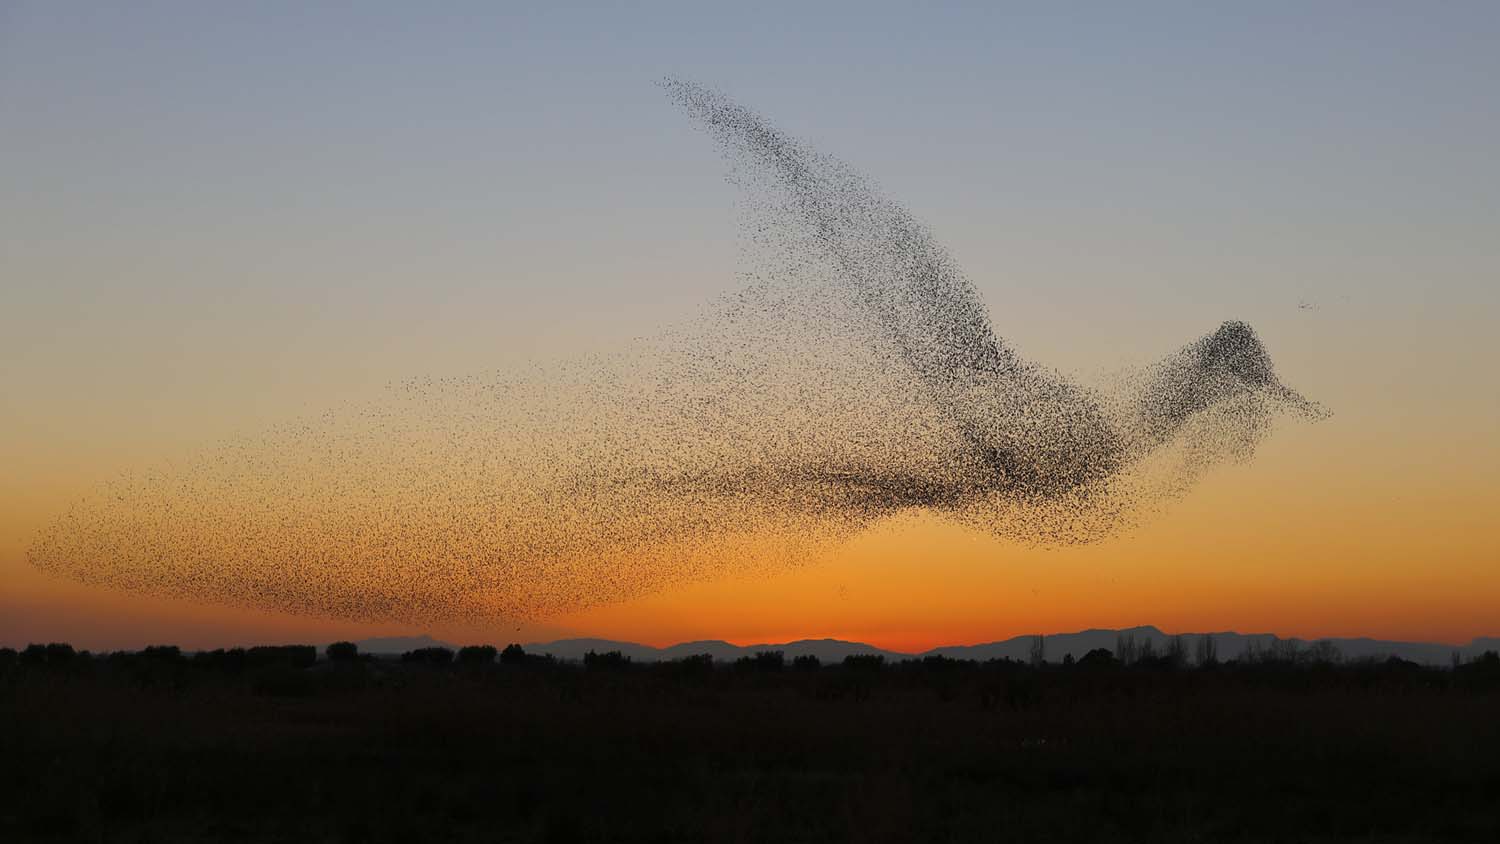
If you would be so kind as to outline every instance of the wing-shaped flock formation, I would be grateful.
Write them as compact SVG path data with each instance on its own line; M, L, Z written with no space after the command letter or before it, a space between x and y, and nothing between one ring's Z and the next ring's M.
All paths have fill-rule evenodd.
M212 448L178 465L118 479L77 504L43 533L29 553L33 564L89 582L158 594L326 616L419 622L543 617L727 572L792 564L893 514L918 507L1026 543L1074 543L1106 537L1185 489L1199 472L1221 459L1247 457L1278 413L1317 414L1317 408L1278 382L1268 356L1248 326L1232 322L1109 389L1089 389L1023 359L997 336L976 290L920 224L848 167L783 134L715 91L669 79L664 89L720 144L745 195L744 222L749 265L740 291L712 305L699 320L615 355L476 377L411 381L392 388L384 399Z

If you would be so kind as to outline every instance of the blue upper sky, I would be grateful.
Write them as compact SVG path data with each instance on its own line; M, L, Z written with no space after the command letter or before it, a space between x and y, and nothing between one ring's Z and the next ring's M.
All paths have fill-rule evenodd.
M1231 9L1203 4L979 4L938 9L876 4L302 4L74 4L0 3L0 350L48 362L9 385L23 394L57 381L109 391L124 370L153 367L185 388L217 371L251 383L267 361L301 373L292 395L425 372L484 369L519 354L553 354L639 335L687 314L735 282L734 196L713 150L652 82L670 73L719 88L874 177L938 234L988 299L997 329L1034 358L1076 370L1156 355L1230 317L1255 323L1287 366L1343 345L1399 334L1446 334L1497 305L1493 240L1500 212L1499 6L1493 3L1262 3ZM1325 309L1315 331L1302 304Z

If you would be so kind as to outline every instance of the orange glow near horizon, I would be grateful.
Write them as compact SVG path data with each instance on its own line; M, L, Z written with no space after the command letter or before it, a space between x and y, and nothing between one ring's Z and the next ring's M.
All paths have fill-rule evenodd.
M1462 644L1500 631L1494 608L1500 576L1485 496L1434 474L1417 481L1420 459L1374 466L1353 461L1359 450L1331 454L1321 449L1341 433L1308 426L1277 433L1253 463L1216 469L1194 493L1123 537L1087 546L1037 550L987 537L919 513L893 519L796 568L682 584L643 596L507 629L449 625L419 631L408 626L331 621L137 596L49 578L22 565L13 569L0 600L3 644L14 646L36 638L73 639L90 648L130 647L170 640L190 647L424 633L457 642L507 642L590 636L661 646L714 638L742 645L837 637L904 652L1032 634L1152 624L1168 632L1268 632L1297 637L1356 636ZM33 515L17 508L6 518L12 534Z
M878 527L814 564L773 575L695 584L559 619L568 628L656 645L709 637L744 645L831 636L909 653L940 645L986 642L1021 635L1151 624L1169 632L1267 632L1304 638L1356 636L1462 644L1500 630L1492 599L1500 592L1500 568L1477 499L1435 482L1426 490L1406 483L1406 500L1340 496L1376 479L1347 479L1345 489L1329 489L1327 470L1297 451L1318 435L1308 432L1266 449L1265 461L1221 470L1162 516L1114 542L1041 551L991 539L927 517L913 516ZM1443 559L1443 566L1413 565L1420 557ZM1320 488L1317 502L1306 500L1299 491Z

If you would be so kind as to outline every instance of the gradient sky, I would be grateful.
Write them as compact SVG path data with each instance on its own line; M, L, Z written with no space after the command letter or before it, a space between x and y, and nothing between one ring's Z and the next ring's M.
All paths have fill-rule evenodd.
M863 4L531 8L516 4L375 4L0 4L0 645L59 639L98 649L171 642L193 647L412 632L492 642L590 634L660 644L703 637L745 642L828 635L905 649L1087 627L1152 623L1172 631L1240 629L1302 636L1357 635L1459 642L1499 631L1500 385L1494 349L1500 302L1500 4L1266 3L1210 10L1203 4L999 5L941 11ZM698 584L509 631L357 625L149 599L47 579L23 559L38 529L103 479L375 392L394 378L470 373L612 347L684 318L736 283L735 195L715 149L651 82L671 73L716 87L873 177L938 235L986 298L997 331L1030 359L1081 374L1152 360L1234 318L1254 325L1285 380L1334 412L1327 422L1283 425L1252 463L1221 468L1162 518L1121 539L1079 549L1042 552L975 535L918 515L883 527L811 566L771 577Z

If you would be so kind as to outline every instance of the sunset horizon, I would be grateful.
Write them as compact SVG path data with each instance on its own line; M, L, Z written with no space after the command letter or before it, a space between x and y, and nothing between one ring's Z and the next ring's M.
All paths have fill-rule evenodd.
M0 4L0 719L0 828L4 841L984 841L1500 841L1500 814L1483 807L1500 781L1500 385L1494 348L1500 305L1500 3L1014 5L441 3Z

